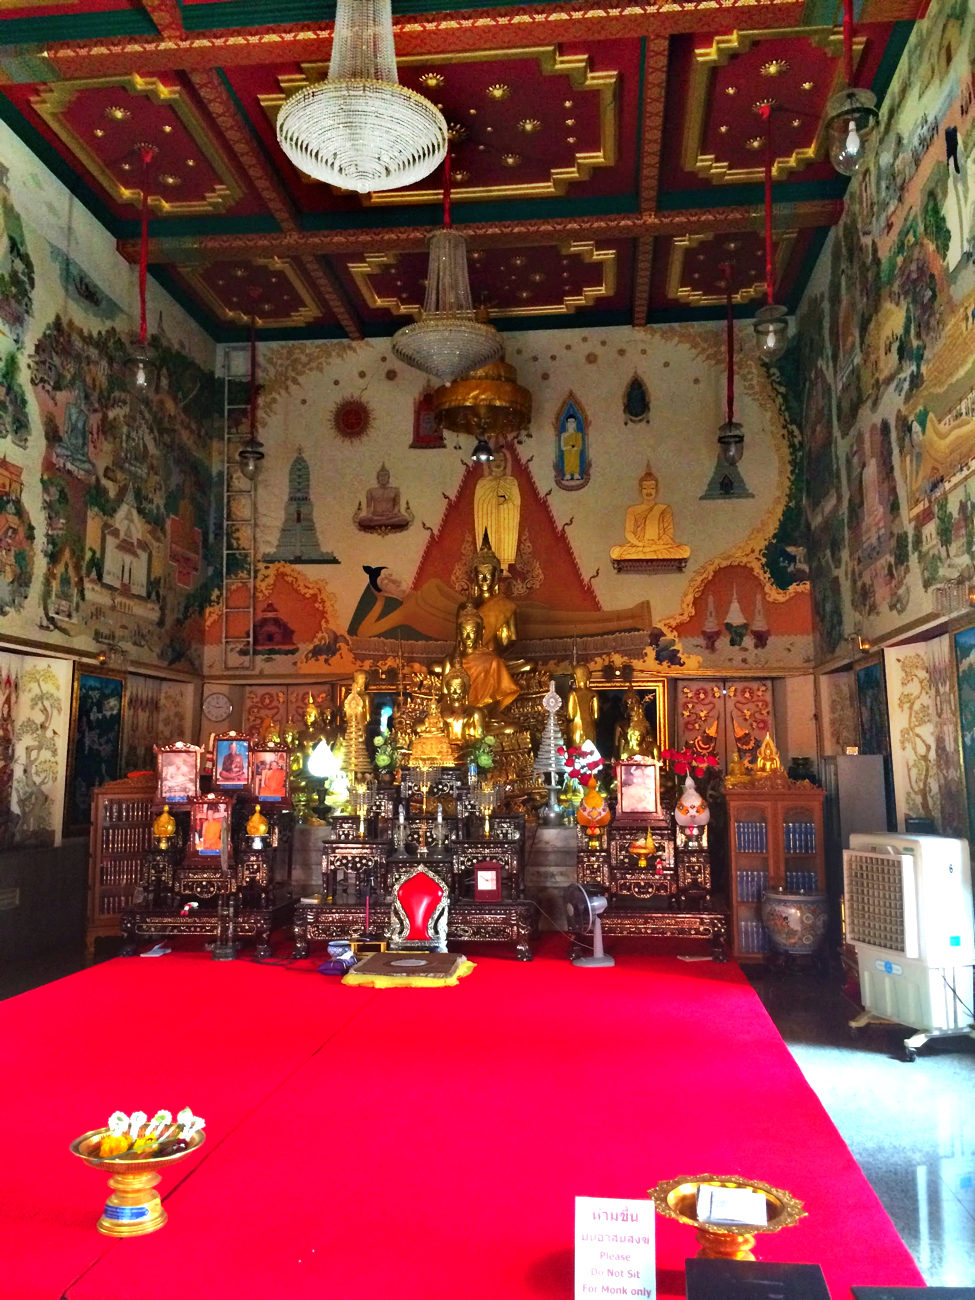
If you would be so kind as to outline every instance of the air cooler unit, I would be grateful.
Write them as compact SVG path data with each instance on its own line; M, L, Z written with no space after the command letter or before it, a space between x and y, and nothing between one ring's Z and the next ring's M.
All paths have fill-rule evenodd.
M932 836L861 833L850 835L850 848L844 852L845 939L856 947L863 1013L850 1023L854 1029L877 1018L915 1027L919 1032L904 1042L907 1058L913 1061L917 1048L934 1035L971 1033L975 947L971 874L968 845L963 840Z

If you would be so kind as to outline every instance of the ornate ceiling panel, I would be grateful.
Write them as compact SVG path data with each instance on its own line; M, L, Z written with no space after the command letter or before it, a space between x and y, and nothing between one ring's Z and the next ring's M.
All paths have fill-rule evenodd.
M400 81L441 107L451 130L453 223L468 235L471 291L502 328L544 323L571 327L716 317L722 313L728 264L739 312L749 316L764 298L763 194L764 104L771 104L776 301L795 307L829 226L839 218L845 184L823 159L822 126L826 100L844 77L838 0L616 0L606 5L529 5L498 0L468 9L458 0L426 9L422 0L393 0ZM288 162L275 141L275 117L286 95L327 75L334 5L309 22L307 0L278 0L265 7L238 0L1 0L0 107L5 118L117 236L122 254L135 261L144 186L150 214L150 269L218 338L243 338L253 317L262 333L358 336L393 331L414 315L423 299L427 234L443 221L440 173L405 189L361 196L310 180ZM855 82L883 95L923 0L865 0L857 9ZM154 157L144 172L140 154L147 143Z

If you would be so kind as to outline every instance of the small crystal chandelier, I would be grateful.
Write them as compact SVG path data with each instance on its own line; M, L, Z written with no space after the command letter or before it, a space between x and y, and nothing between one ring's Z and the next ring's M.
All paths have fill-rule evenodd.
M148 259L148 170L157 152L155 145L144 143L138 145L142 167L140 252L138 278L140 323L138 337L127 360L128 381L129 387L135 396L146 396L152 389L155 379L155 370L147 340L146 286Z
M826 131L830 161L839 174L851 177L860 167L870 140L874 137L879 118L875 95L868 90L857 88L853 86L853 27L852 0L844 0L843 23L843 36L846 88L832 95L827 105Z
M765 194L765 261L767 304L757 312L753 327L758 341L760 356L769 363L779 358L785 350L788 342L788 332L787 313L784 307L774 304L774 277L772 223L772 108L771 104L761 104L759 110L766 123Z
M392 340L392 351L400 361L448 383L498 358L502 351L502 341L494 327L477 319L473 307L468 274L465 237L451 228L449 193L449 153L444 159L444 227L427 237L430 248L425 300L420 319L396 332Z
M734 420L734 335L731 286L732 268L730 264L725 264L724 268L726 291L727 315L726 335L727 339L727 357L726 420L718 429L719 455L728 466L735 466L742 460L744 444L744 434L742 425Z
M303 88L284 102L277 117L277 138L284 152L297 168L317 180L361 193L405 187L429 175L442 160L447 150L448 128L442 113L428 100L398 82L393 35L391 0L337 0L332 54L326 81Z

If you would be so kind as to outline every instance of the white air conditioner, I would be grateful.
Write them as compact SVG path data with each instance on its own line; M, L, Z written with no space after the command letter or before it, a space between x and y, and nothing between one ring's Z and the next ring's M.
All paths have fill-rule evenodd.
M914 1027L920 1032L904 1043L910 1060L915 1049L934 1034L966 1033L972 1019L975 937L970 860L967 841L942 837L862 833L850 835L850 848L844 852L844 915L846 940L856 946L863 1014L851 1023L856 1027L878 1017Z

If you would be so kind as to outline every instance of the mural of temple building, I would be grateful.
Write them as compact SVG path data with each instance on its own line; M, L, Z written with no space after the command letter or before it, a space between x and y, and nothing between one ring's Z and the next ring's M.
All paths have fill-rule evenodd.
M265 562L281 562L299 564L335 564L339 562L333 553L322 550L318 539L311 493L311 469L300 449L290 465L288 484L288 497L276 547L263 555Z

